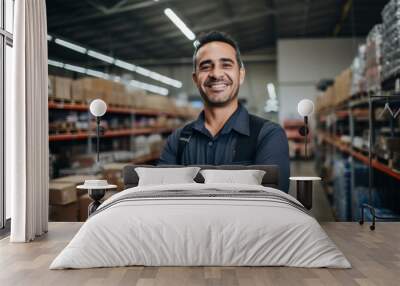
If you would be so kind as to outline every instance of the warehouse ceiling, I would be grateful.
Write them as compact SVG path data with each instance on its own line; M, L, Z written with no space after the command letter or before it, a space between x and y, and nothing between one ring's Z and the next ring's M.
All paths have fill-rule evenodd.
M223 0L94 0L47 0L48 33L122 59L139 63L170 62L180 58L190 58L194 46L163 13L165 8L172 8L196 35L204 31L217 30L228 32L238 41L243 54L274 49L278 38L304 38L365 36L374 24L381 22L380 12L387 1L374 0ZM49 57L73 63L84 62L88 65L94 64L93 59L51 43L49 43Z

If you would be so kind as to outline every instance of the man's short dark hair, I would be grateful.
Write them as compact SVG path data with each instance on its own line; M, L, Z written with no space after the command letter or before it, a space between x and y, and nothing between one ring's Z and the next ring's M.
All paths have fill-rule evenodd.
M240 68L241 68L245 67L241 59L241 56L238 44L237 43L231 36L226 33L218 31L210 31L212 32L204 33L200 34L196 41L194 43L195 51L194 49L193 60L193 70L196 71L196 56L199 49L203 46L208 43L217 41L219 42L223 42L228 44L234 48L236 53L236 58Z

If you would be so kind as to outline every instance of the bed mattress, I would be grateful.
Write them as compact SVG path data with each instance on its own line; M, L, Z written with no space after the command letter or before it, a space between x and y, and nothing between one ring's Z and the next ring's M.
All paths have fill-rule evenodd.
M330 239L318 223L296 199L276 189L261 186L233 184L184 184L149 186L141 186L125 190L113 196L103 203L81 228L72 240L50 265L50 269L110 267L137 265L152 266L277 266L351 268L350 264L343 254Z

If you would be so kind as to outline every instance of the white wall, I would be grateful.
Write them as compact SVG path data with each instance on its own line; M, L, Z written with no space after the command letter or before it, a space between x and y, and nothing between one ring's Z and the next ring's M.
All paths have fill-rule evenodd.
M322 78L334 78L344 69L350 66L361 41L360 39L331 39L295 39L279 40L277 50L277 65L280 105L279 119L281 123L285 118L299 118L297 111L297 105L298 101L304 98L315 100L317 92L314 85Z

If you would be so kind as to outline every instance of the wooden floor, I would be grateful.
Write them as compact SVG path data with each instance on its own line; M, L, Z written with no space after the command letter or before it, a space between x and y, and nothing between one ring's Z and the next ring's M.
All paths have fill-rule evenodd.
M314 269L279 267L132 267L77 270L48 270L49 264L79 229L82 223L50 223L49 233L31 243L23 244L9 243L8 237L0 241L0 286L33 285L72 286L77 285L138 285L142 286L165 285L169 286L190 285L225 285L229 286L240 285L250 286L273 285L387 285L400 285L400 222L378 222L376 231L370 231L367 225L361 226L353 222L343 223L331 222L321 224L332 239L344 253L352 264L353 268L348 270L336 269Z

